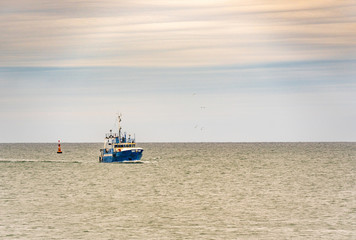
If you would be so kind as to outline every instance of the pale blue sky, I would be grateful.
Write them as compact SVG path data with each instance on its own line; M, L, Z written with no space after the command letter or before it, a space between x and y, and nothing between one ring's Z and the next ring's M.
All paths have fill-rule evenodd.
M248 0L225 1L216 0L168 1L87 1L72 1L19 0L0 4L0 142L56 142L58 138L65 142L99 142L114 124L117 111L123 114L123 128L135 134L139 142L168 141L356 141L356 4L352 1L304 1L292 2L265 0Z

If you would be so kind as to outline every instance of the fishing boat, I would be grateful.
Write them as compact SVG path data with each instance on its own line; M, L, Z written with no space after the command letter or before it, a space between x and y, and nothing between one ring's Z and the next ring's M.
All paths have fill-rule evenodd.
M100 151L99 162L110 163L141 163L141 160L143 152L142 148L136 146L135 136L127 135L125 131L122 134L122 129L120 125L121 121L121 115L118 115L118 133L113 133L111 129L110 132L105 135L104 146Z

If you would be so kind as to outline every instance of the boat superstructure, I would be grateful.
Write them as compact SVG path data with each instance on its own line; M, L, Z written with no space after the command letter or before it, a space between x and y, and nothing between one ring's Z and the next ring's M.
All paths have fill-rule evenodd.
M136 147L135 136L127 135L126 132L122 133L121 124L120 126L121 120L121 115L118 115L118 133L113 133L111 129L110 132L105 135L104 147L100 151L99 162L112 163L116 162L121 163L129 162L132 163L136 163L140 162L143 153L143 149L139 147Z

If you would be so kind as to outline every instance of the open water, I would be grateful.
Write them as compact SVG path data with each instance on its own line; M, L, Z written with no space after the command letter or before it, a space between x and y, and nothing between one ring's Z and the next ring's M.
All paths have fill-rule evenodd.
M97 162L101 143L62 144L63 155L56 154L57 144L0 144L0 239L269 239L356 239L356 143L161 143L150 143L140 144L145 150L142 164L110 164Z

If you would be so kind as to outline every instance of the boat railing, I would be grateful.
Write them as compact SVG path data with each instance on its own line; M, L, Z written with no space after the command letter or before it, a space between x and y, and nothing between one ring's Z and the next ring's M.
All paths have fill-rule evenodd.
M105 136L105 138L111 138L118 137L118 134L116 133L106 133Z
M120 138L118 133L106 133L105 136L106 139L117 138L119 142L126 143L135 143L135 138L130 136L128 138L126 135L122 136L121 134L121 138Z

